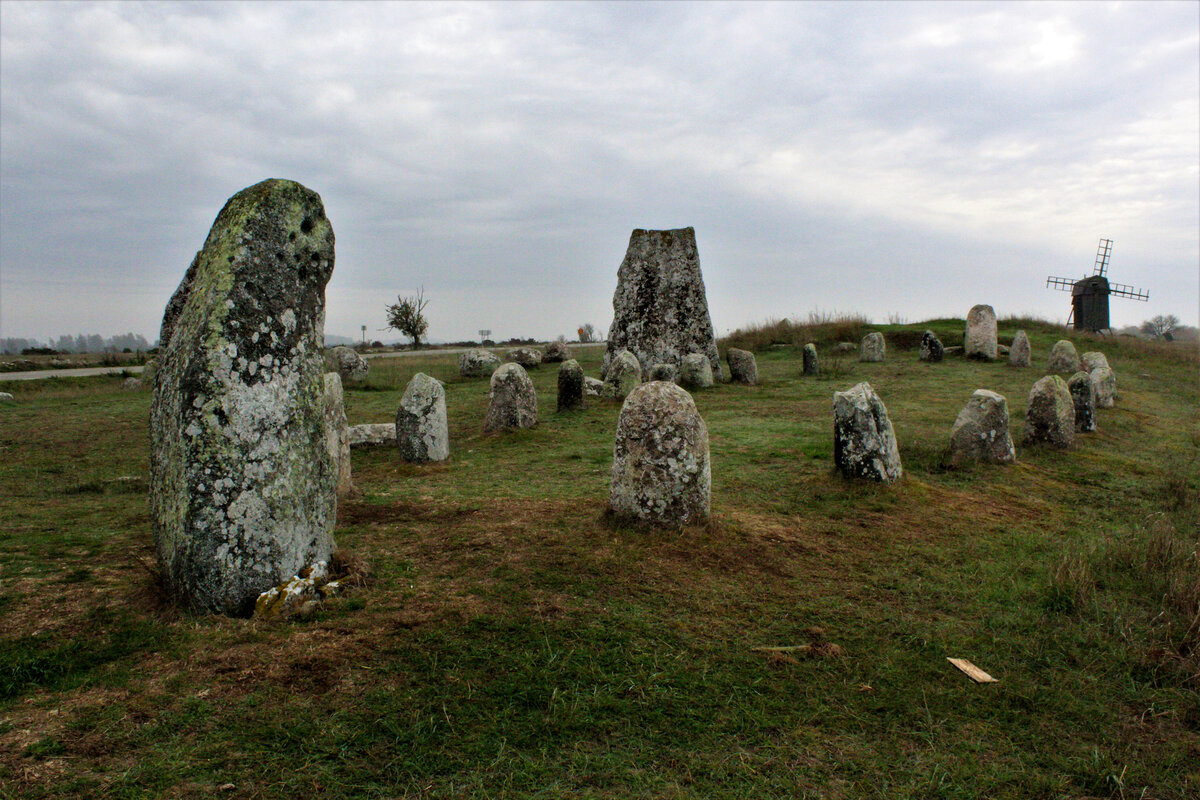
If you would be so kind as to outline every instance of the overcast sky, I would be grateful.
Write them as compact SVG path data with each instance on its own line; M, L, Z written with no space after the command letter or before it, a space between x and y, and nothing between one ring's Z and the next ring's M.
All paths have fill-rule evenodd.
M384 305L424 286L432 339L460 340L488 327L496 338L572 336L583 321L608 329L617 272L632 228L695 227L713 322L719 334L748 323L818 311L859 311L878 321L964 315L974 303L991 303L1000 316L1024 313L1065 321L1070 295L1045 289L1045 277L1090 275L1099 237L1114 239L1110 279L1150 291L1151 302L1112 301L1115 327L1167 312L1196 325L1200 307L1200 3L481 3L80 3L3 1L0 14L0 337L137 331L154 340L167 301L228 196L267 177L292 178L321 193L337 238L337 263L327 291L327 333L384 338Z

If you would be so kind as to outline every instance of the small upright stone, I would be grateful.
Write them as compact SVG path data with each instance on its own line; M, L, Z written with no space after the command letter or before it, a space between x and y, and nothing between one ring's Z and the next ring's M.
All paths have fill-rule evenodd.
M1116 391L1116 374L1110 367L1102 366L1090 371L1089 377L1095 389L1097 407L1104 408L1114 407Z
M820 371L819 366L819 362L817 349L815 343L808 343L804 346L803 353L803 365L802 374L808 376L818 376Z
M350 346L336 346L329 353L330 366L337 371L342 381L360 381L366 378L369 371L369 362Z
M578 362L574 359L568 359L562 363L559 369L557 381L557 411L561 412L578 410L584 408L584 373Z
M946 463L952 466L957 466L969 461L978 461L1001 464L1012 463L1017 459L1009 428L1009 417L1006 398L1000 394L982 389L975 391L965 407L960 411L952 428Z
M1102 367L1108 368L1110 366L1104 353L1096 351L1084 353L1081 358L1082 364L1082 371L1090 373L1096 369Z
M410 463L423 463L446 460L449 455L449 439L445 392L441 383L427 374L418 372L408 383L397 410L395 429L396 442L401 459Z
M894 482L902 476L902 467L894 432L886 408L869 383L861 382L845 392L835 392L833 402L834 428L834 459L836 468L847 478L861 478L882 482Z
M1036 382L1030 392L1026 416L1026 421L1023 444L1043 443L1060 448L1068 448L1073 445L1075 432L1075 417L1073 399L1067 384L1059 375L1047 375Z
M1059 340L1054 346L1049 357L1046 370L1048 374L1061 374L1072 375L1081 369L1081 360L1073 343L1068 340Z
M623 399L637 386L641 383L641 367L636 356L629 351L625 350L617 354L608 367L603 389L601 393L604 398Z
M464 377L482 377L492 375L502 362L497 356L487 350L479 348L473 348L459 355L459 374Z
M489 394L490 400L484 426L485 432L531 428L538 423L536 391L532 381L522 366L516 363L507 363L496 370L492 375Z
M623 406L617 424L610 489L610 508L618 519L651 526L674 528L706 522L710 516L711 494L711 471L707 428L688 392L673 384L658 381L640 385L630 393Z
M699 353L691 353L684 356L681 360L678 377L678 385L688 389L694 389L711 388L714 383L714 378L710 363L704 355Z
M1097 429L1096 422L1096 392L1090 376L1086 373L1081 371L1073 375L1068 382L1068 386L1072 399L1074 410L1074 423L1076 432L1093 432Z
M872 332L864 336L860 344L860 362L881 362L885 361L886 344L882 333L878 332Z
M349 433L349 427L344 408L344 393L340 375L336 372L329 372L324 375L324 401L326 446L337 467L337 497L344 497L353 492Z
M543 359L541 351L534 348L524 347L520 347L509 350L506 355L506 361L516 363L526 369L537 368L541 364Z
M730 371L730 378L731 382L749 385L756 385L758 381L756 358L752 352L734 348L727 348L727 359Z
M552 341L546 347L542 359L542 363L561 363L573 358L570 349L563 341Z
M926 330L923 334L921 341L919 361L934 363L943 361L944 355L944 349L943 345L936 335L931 330Z
M996 359L998 353L997 322L994 310L990 305L980 304L972 307L967 315L964 333L964 356L971 359L992 361Z
M676 382L678 375L678 367L674 364L663 364L659 363L652 366L649 372L648 381L663 381Z
M1010 366L1023 368L1031 366L1031 349L1029 340L1024 330L1018 330L1014 336L1012 344L1009 351L1008 362Z

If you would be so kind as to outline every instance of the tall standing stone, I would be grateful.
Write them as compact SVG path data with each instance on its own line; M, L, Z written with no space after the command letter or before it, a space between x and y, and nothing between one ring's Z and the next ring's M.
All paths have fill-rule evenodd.
M803 363L802 374L809 376L816 376L820 374L817 348L814 343L808 343L804 346L803 353Z
M1047 375L1036 382L1030 392L1026 414L1026 421L1023 444L1036 444L1043 443L1060 448L1068 448L1073 445L1075 432L1075 417L1073 399L1067 384L1059 375Z
M902 476L902 467L895 436L886 408L869 383L861 382L845 392L835 392L833 402L834 430L834 459L836 468L847 478L862 478L882 482L894 482Z
M1094 385L1088 373L1082 371L1073 375L1068 381L1068 386L1072 399L1074 410L1074 422L1076 432L1093 432L1097 429L1096 422L1096 394Z
M638 386L626 399L617 422L610 490L610 508L619 519L652 526L672 528L707 522L710 514L711 494L711 471L707 428L691 397L685 390L671 383L657 381Z
M569 359L561 363L559 369L557 381L557 412L578 410L584 408L584 373L578 362L574 359Z
M1011 366L1024 368L1031 366L1031 347L1027 335L1024 330L1018 330L1014 336L1009 352L1008 362Z
M236 193L221 211L176 298L155 377L151 417L150 505L156 545L166 591L176 600L197 610L233 614L249 614L258 595L316 561L327 560L332 550L338 467L328 448L323 354L324 290L334 266L334 235L318 194L290 180L268 180Z
M942 343L932 331L926 330L922 336L920 348L919 360L925 362L935 363L943 361L944 356L944 347Z
M727 360L729 365L731 382L749 385L757 385L758 377L755 355L751 352L735 348L727 348Z
M1054 346L1049 357L1046 370L1048 374L1061 374L1072 375L1081 369L1081 360L1073 343L1068 340L1059 340Z
M946 463L952 466L957 466L969 461L979 461L1002 464L1015 462L1016 456L1010 432L1010 421L1006 398L1000 394L982 389L975 391L965 407L959 412L952 429Z
M621 350L627 349L636 356L644 372L657 363L679 364L685 354L695 352L704 353L715 376L721 378L722 372L698 257L694 229L690 227L676 230L633 230L626 255L618 271L618 282L613 301L614 316L602 365L602 375L607 378L609 366Z
M411 463L423 463L446 460L449 455L449 442L448 423L444 389L441 383L427 374L418 372L408 382L397 411L395 426L396 443L402 460Z
M353 491L348 421L344 408L344 391L338 372L329 372L324 374L324 401L326 428L326 446L338 469L337 476L336 493L339 498L347 496Z
M878 332L871 332L862 338L860 345L860 362L883 362L885 359L886 347L886 343L882 333Z
M1114 370L1106 366L1102 366L1094 369L1089 373L1089 377L1095 389L1096 395L1096 406L1102 408L1109 408L1114 406L1116 390L1116 376Z
M965 358L994 361L998 353L998 333L996 316L994 310L990 305L980 304L972 307L968 313L965 325L963 345Z
M607 398L624 399L641 381L642 369L636 356L629 351L623 350L617 354L608 366L601 395Z
M503 365L492 374L490 385L489 404L484 426L485 432L531 428L538 423L536 391L532 381L523 367L516 363L511 362Z

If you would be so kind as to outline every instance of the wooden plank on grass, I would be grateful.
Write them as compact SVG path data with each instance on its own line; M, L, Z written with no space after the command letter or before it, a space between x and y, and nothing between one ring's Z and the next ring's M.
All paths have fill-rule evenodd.
M950 663L964 673L976 683L986 683L997 682L997 680L976 666L970 660L955 658L946 658Z

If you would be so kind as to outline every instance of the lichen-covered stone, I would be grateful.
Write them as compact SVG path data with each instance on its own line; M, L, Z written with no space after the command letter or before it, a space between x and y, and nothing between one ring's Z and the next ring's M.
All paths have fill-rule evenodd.
M534 348L524 347L510 349L506 354L506 361L519 364L526 369L537 368L542 363L543 359L542 352Z
M578 362L572 358L561 363L557 379L557 411L561 412L578 410L584 408L584 373Z
M610 489L610 506L616 518L645 525L671 528L707 522L710 514L711 494L711 472L707 429L690 395L680 387L667 382L657 381L639 385L625 400L617 424Z
M1026 414L1026 420L1023 444L1046 444L1060 448L1068 448L1073 445L1075 433L1075 416L1073 399L1067 384L1059 375L1047 375L1036 382L1030 392Z
M1096 406L1102 408L1109 408L1114 406L1116 393L1116 376L1114 370L1107 366L1102 366L1094 369L1089 373L1089 377L1094 387L1096 395Z
M1074 374L1067 382L1072 399L1074 410L1074 422L1076 432L1093 432L1097 429L1096 420L1096 394L1094 385L1088 373L1080 371Z
M803 363L802 374L808 376L818 376L820 371L818 353L815 343L807 343L803 349Z
M1090 373L1096 369L1102 367L1108 368L1110 366L1104 353L1096 351L1083 353L1081 357L1082 365L1082 371Z
M727 348L726 355L730 371L730 378L731 382L749 385L757 385L758 377L755 355L751 352L735 348Z
M461 354L459 360L459 374L464 377L483 377L492 375L502 362L496 355L484 349L474 348Z
M1024 368L1031 366L1031 347L1027 335L1024 330L1018 330L1014 336L1013 341L1008 354L1008 362L1010 366Z
M348 496L353 491L348 423L344 408L344 392L339 373L329 372L324 375L324 405L326 446L338 469L336 489L338 498Z
M617 354L608 366L601 395L606 398L623 399L637 386L641 383L642 369L637 357L631 352L626 350Z
M584 376L584 390L585 396L601 396L604 388L604 382L593 377Z
M895 482L902 476L902 467L895 436L886 408L869 383L861 382L845 392L835 392L833 400L834 434L834 465L846 478L861 478L882 482Z
M965 324L963 343L965 358L990 361L996 359L998 354L998 332L996 316L994 310L990 305L980 304L972 307L968 313Z
M692 353L684 356L681 361L678 373L677 382L682 387L693 390L698 389L710 388L715 384L710 362L703 354Z
M510 362L503 365L494 372L491 379L489 396L490 400L484 426L484 432L512 430L535 427L538 421L536 390L532 381L522 366L517 363Z
M329 367L337 372L343 382L360 381L365 379L369 371L369 362L360 354L352 348L347 346L338 346L331 349L328 354L328 361Z
M602 364L602 376L607 378L611 364L623 349L632 352L644 371L659 363L679 364L684 354L700 352L709 360L711 370L719 378L722 372L698 257L694 229L689 227L675 230L633 230L626 254L618 272L618 282L613 301L614 315Z
M1048 374L1061 374L1072 375L1081 369L1081 360L1073 343L1068 340L1059 340L1054 346L1049 357L1046 370Z
M676 382L678 375L678 367L674 364L655 364L650 368L648 376L648 381L663 381Z
M552 341L546 347L542 359L542 363L562 363L572 358L571 349L562 341Z
M330 580L327 562L320 561L302 570L290 579L262 593L255 601L253 616L266 619L298 615L304 615L313 610L320 601L339 594L342 588L340 581Z
M232 614L250 613L258 594L332 552L338 468L325 444L323 356L324 290L334 265L334 235L318 194L292 181L268 180L237 193L221 210L176 299L173 320L164 319L168 339L159 358L151 410L151 513L164 587L174 599L198 610Z
M449 455L449 442L448 423L444 389L441 383L427 374L418 372L410 380L401 399L397 412L395 426L395 436L400 458L408 463L424 463L446 460Z
M882 333L878 332L871 332L864 336L860 343L860 362L882 362L885 360L886 348L885 340Z
M126 391L137 391L143 389L143 383L142 379L135 377L129 377L122 380L121 388Z
M978 461L1001 464L1011 463L1016 460L1015 448L1010 433L1010 421L1006 398L996 392L980 389L975 391L966 405L957 416L951 432L949 449L945 461L953 467L971 461Z
M182 311L191 291L192 284L195 278L199 265L202 251L196 253L181 282L169 299L165 309L160 329L159 344L160 350L167 346L173 333L176 321Z
M395 423L369 423L350 426L348 430L349 444L351 448L358 448L380 446L394 446L396 441L396 430Z
M920 347L919 358L920 361L933 363L941 362L944 357L944 347L940 340L932 331L926 330L922 336Z

